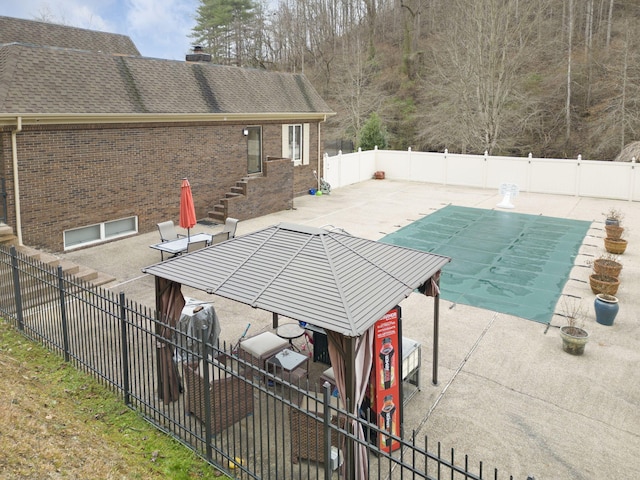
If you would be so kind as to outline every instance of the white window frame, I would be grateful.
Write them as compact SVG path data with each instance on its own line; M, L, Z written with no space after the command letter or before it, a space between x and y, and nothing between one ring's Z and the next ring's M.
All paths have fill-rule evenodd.
M282 130L282 158L290 158L294 161L294 166L305 165L309 165L309 123L303 124L284 124ZM298 145L298 152L295 151L295 145ZM296 131L299 134L296 136Z
M103 222L63 231L64 251L67 251L127 236L138 233L138 216L131 216ZM117 223L121 222L125 223L128 221L132 223L133 229L122 230L115 233L109 233L110 227ZM87 240L75 243L68 244L71 240L66 238L72 234L78 233L83 231L88 232ZM99 234L97 235L90 234L92 230Z

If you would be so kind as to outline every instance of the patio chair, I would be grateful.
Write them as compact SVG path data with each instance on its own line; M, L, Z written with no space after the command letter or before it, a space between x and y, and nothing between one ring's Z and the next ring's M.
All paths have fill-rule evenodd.
M167 221L156 224L159 231L162 243L163 242L179 239L177 238L185 237L185 235L179 234L177 232L173 221Z
M189 242L187 245L187 253L189 253L206 247L208 243L205 239L204 241Z
M215 234L212 236L211 245L219 243L225 241L229 239L229 235L228 232L222 232Z
M289 414L290 420L291 440L293 463L298 463L299 459L306 459L321 463L325 462L326 450L323 432L324 426L323 422L324 406L321 399L314 396L305 395L298 408L291 406ZM332 427L331 432L331 446L339 447L339 433ZM337 408L337 399L331 395L330 400L332 408ZM338 425L338 419L333 411L331 424ZM342 418L340 423L344 426L347 418Z
M192 414L202 422L206 422L205 399L206 394L210 395L211 430L214 435L223 431L254 412L254 398L252 386L247 380L224 369L224 365L215 359L211 362L207 362L209 371L209 388L206 388L203 372L207 366L202 359L198 364L188 363L183 363L183 367L185 386L185 408L188 414Z
M320 376L320 384L323 385L326 381L330 384L332 391L336 386L336 382L333 367L331 367L325 370L324 370Z
M227 217L225 221L224 227L222 231L224 233L228 233L228 238L234 238L237 227L239 220L234 218L228 217Z

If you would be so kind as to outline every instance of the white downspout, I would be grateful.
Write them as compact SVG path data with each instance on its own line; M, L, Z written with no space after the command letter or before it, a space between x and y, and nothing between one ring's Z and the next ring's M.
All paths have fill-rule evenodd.
M11 131L12 153L13 169L14 191L16 226L16 232L19 246L23 246L21 222L20 205L19 180L18 175L17 137L17 135L22 129L22 118L17 116L16 123L16 129Z
M318 140L317 151L318 165L317 186L317 191L321 191L320 184L320 179L323 174L324 164L323 159L321 156L321 122L318 122L318 126L317 130Z
M321 155L322 146L321 137L321 123L327 121L327 117L328 116L324 115L324 119L318 122L318 131L317 129L318 137L318 149L317 153L318 161L317 189L317 191L321 191L321 183L320 179L325 176L324 171L325 166L324 163L324 159Z

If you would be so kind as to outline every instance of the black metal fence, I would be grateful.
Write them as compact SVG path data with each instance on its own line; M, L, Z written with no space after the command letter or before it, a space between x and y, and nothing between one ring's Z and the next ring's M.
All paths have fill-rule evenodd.
M400 449L392 453L383 452L373 441L382 433L376 425L349 414L325 386L318 388L308 382L293 385L238 356L232 349L209 344L204 337L194 338L174 329L171 341L159 334L156 312L129 301L124 296L90 284L63 273L61 267L54 267L0 246L0 315L30 339L37 341L95 377L121 395L125 404L140 413L159 429L174 437L231 477L246 479L319 479L354 478L355 465L349 452L364 444L369 465L367 478L388 479L402 478L423 479L498 479L498 471L483 472L482 462L472 469L467 458L455 456L453 449L445 458L439 443L432 446L425 437L410 435L392 437L402 445ZM180 379L180 394L177 400L165 403L159 394L163 380L159 349L171 348L174 368ZM352 434L354 425L361 425L367 434L364 440Z

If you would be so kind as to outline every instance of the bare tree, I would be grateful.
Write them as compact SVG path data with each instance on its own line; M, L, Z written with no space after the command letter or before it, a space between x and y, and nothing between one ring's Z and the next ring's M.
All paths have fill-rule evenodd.
M333 88L334 94L329 98L337 108L339 115L331 123L333 128L343 132L357 144L359 140L358 135L364 123L371 113L379 111L384 103L385 96L376 86L374 81L376 73L375 63L370 60L367 55L367 40L358 35L351 35L348 42L343 42L342 53L336 60Z
M569 143L571 135L571 99L572 67L573 33L574 11L574 0L568 0L567 25L568 38L567 43L567 59L566 88L565 111L565 124L566 129L565 134L565 141Z
M613 40L600 62L602 72L594 88L599 94L593 109L594 113L593 130L593 143L592 150L601 157L612 159L629 143L637 140L640 136L640 55L630 22L627 20L623 37Z
M493 152L509 130L517 130L528 117L526 99L519 90L521 74L529 59L527 55L533 47L537 26L546 4L545 0L531 0L525 3L514 0L479 0L472 2L455 0L450 3L448 20L434 43L428 62L433 69L424 83L425 99L433 109L425 115L426 120L422 135L427 143L435 144L449 138L453 144L461 145L461 149Z

